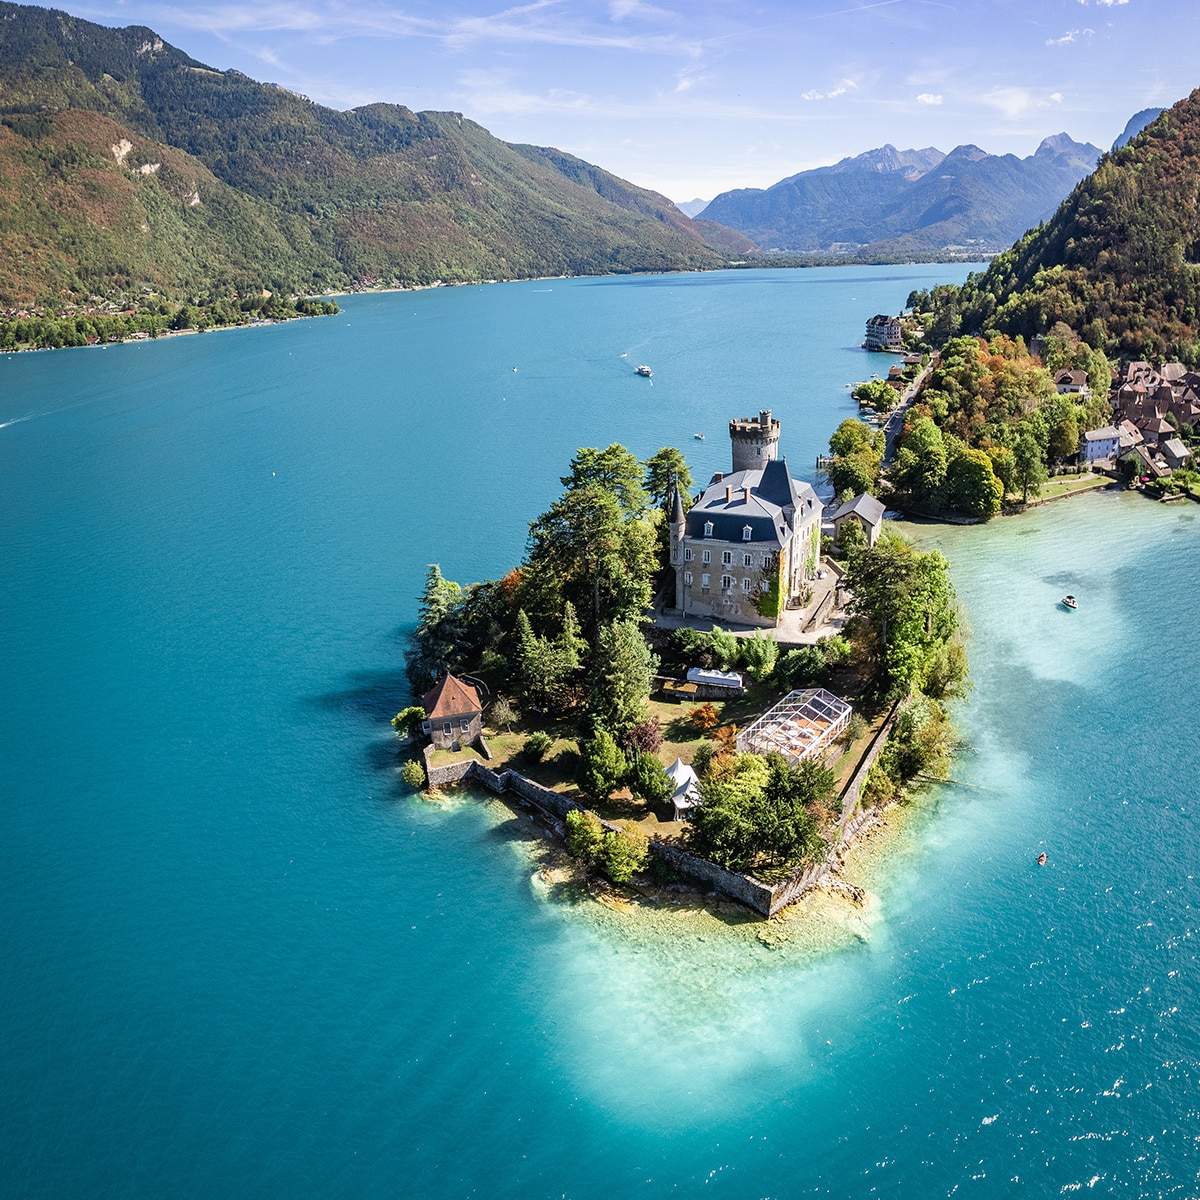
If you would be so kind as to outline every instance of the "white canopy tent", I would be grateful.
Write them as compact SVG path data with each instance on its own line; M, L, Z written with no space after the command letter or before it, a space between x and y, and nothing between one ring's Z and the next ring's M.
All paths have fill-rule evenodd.
M692 767L677 757L674 763L666 770L675 785L675 790L672 797L675 813L674 819L679 822L685 819L688 812L701 803L698 777Z

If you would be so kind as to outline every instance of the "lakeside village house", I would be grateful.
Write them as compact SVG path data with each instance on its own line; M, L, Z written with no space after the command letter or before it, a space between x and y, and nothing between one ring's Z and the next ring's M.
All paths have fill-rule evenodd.
M680 496L676 494L670 527L672 568L675 572L675 610L683 615L768 628L775 628L785 608L797 602L816 569L822 507L812 487L791 477L785 460L778 457L780 422L766 409L755 418L733 419L729 426L732 449L732 474L717 473L685 517Z
M1109 394L1114 413L1114 424L1082 433L1080 447L1081 458L1087 465L1112 469L1119 462L1133 458L1139 474L1159 479L1192 462L1192 453L1178 437L1175 426L1167 420L1168 414L1178 423L1195 427L1200 425L1200 373L1190 372L1180 363L1167 363L1157 370L1142 360L1125 365ZM1064 376L1083 373L1063 371L1055 378L1059 391L1068 390Z

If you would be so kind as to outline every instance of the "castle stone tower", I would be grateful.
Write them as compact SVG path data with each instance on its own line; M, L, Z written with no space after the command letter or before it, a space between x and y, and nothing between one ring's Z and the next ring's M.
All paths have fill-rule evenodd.
M780 421L772 418L771 410L760 410L759 416L734 419L730 421L729 429L732 446L732 472L764 468L768 461L777 459L778 453L778 441L780 434Z

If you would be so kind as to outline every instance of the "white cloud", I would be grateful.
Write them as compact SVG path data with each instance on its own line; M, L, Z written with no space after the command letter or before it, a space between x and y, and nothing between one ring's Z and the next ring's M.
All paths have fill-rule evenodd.
M1091 38L1094 34L1094 30L1087 28L1069 30L1065 34L1058 38L1047 39L1045 43L1047 46L1071 44L1081 37Z
M1130 0L1078 0L1078 3L1085 6L1090 3L1094 3L1099 7L1106 7L1110 8L1116 6L1126 5Z
M1057 103L1061 103L1064 98L1062 93L1058 92L1054 92L1047 98L1052 102Z
M943 95L925 92L917 95L916 99L919 104L926 105L941 105L943 101Z
M857 83L851 79L842 79L837 86L827 92L821 92L815 89L811 89L801 94L801 100L812 101L835 98L845 94L849 91L858 89Z

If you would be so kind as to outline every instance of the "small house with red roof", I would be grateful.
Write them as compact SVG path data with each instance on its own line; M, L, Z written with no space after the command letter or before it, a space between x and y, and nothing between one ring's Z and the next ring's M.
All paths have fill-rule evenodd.
M435 749L456 751L473 742L482 735L482 707L476 689L448 673L421 699L427 716L421 728L430 736Z

